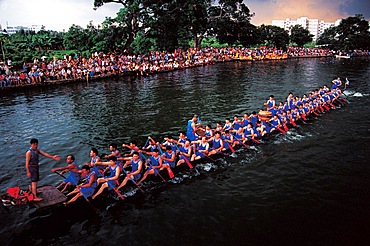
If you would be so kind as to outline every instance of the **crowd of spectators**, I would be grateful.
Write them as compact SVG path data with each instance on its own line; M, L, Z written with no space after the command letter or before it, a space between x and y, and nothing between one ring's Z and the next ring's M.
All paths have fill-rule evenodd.
M191 48L185 51L178 49L171 53L167 52L151 51L147 55L139 54L137 55L124 52L120 54L114 53L109 53L105 54L96 52L87 57L65 55L63 59L52 58L50 61L44 56L39 59L35 58L32 63L24 63L21 71L18 71L12 66L12 62L8 59L5 63L0 61L0 87L17 86L28 84L38 84L51 81L85 79L91 77L99 77L130 74L142 76L165 71L169 71L204 65L222 61L243 60L284 59L291 57L316 57L333 56L336 52L321 48L308 48L290 47L285 51L274 48L261 47L257 48L227 47L229 48L203 48L201 49ZM363 51L357 50L355 55L369 55L369 51Z

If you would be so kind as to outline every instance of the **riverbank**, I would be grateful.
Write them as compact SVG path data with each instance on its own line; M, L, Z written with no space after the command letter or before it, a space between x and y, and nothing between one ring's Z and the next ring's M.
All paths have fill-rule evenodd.
M52 79L44 78L41 82L35 83L24 83L15 85L5 86L0 87L0 94L10 94L16 92L22 92L45 87L56 85L76 83L83 82L87 82L105 79L118 79L121 77L145 77L160 73L167 73L179 70L191 69L191 68L210 65L217 63L232 62L256 62L272 60L284 60L288 59L309 58L321 58L334 57L334 55L303 55L299 56L269 56L262 58L239 56L237 58L233 57L224 57L214 58L210 61L206 60L205 61L201 60L192 64L188 64L183 66L164 66L157 70L142 70L142 68L137 68L137 70L125 71L118 73L115 72L111 73L112 72L98 74L94 74L90 73L77 78L57 79Z

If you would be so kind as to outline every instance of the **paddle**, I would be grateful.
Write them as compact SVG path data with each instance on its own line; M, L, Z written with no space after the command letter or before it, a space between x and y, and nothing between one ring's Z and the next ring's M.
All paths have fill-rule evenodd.
M242 139L239 139L234 136L234 138L238 141L244 146L248 149L250 149L250 147L244 143Z
M260 141L254 138L250 138L251 140L258 144L260 144Z
M107 183L117 194L121 200L124 200L124 198L120 192L119 192L117 188L112 185L111 183L107 182Z
M145 144L143 148L144 150L146 148L149 141L149 137L148 137Z
M227 142L225 141L227 144L229 148L232 152L233 153L235 153L235 149Z
M171 179L175 176L173 172L174 171L172 171L170 166L167 166L166 168L168 172L168 174Z
M64 178L65 179L67 178L62 174L56 171L53 173L55 173Z
M166 182L166 181L160 173L160 171L159 169L157 173L153 168L154 174L155 175L157 175L158 174L163 181ZM140 153L145 160L149 159L143 155L145 154ZM147 171L149 171L148 169Z
M132 177L130 177L130 181L132 181L138 188L142 193L145 193L137 183ZM122 168L122 169L126 175L127 177L128 175L128 174L125 169Z
M166 181L160 173L160 171L159 169L157 173L154 171L155 173L155 175L158 174L158 175L162 180L163 182L167 182Z
M278 129L281 133L285 133L285 131L281 128L277 126L276 125L276 129Z
M206 154L203 155L208 158L213 162L215 162L217 161Z
M285 131L286 133L289 129L286 124L283 125Z
M290 123L295 127L298 125L291 119L290 118Z

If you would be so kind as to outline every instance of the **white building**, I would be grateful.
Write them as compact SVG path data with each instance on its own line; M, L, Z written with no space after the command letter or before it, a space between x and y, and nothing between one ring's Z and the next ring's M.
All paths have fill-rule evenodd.
M44 26L36 25L32 25L30 26L26 26L28 27L22 26L13 26L15 27L7 26L5 29L6 31L9 35L14 34L18 31L22 30L22 29L26 31L33 31L37 32L41 30L43 27Z
M310 19L307 17L301 17L296 20L290 20L292 19L288 18L285 20L272 20L272 25L280 27L286 30L290 33L292 27L296 25L300 25L304 28L308 30L313 36L313 41L316 41L319 36L324 32L324 30L330 27L339 25L341 19L336 20L338 21L332 22L326 22L322 20L316 19Z

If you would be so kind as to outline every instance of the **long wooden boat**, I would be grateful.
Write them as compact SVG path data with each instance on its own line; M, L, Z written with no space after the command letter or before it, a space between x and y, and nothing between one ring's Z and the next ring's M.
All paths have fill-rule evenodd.
M40 193L40 197L44 199L40 202L35 202L29 201L28 196L29 192L23 192L17 187L9 188L7 192L1 196L2 200L2 205L6 207L14 205L21 205L28 204L39 209L61 204L67 200L67 197L52 185L46 185L37 188ZM229 158L229 156L233 157L233 153L229 148L228 150L190 162L193 167L209 162L216 162L223 158ZM150 183L162 183L164 179L166 182L170 180L167 170L163 170L158 173L161 175L150 175L147 180L144 181L144 187L150 187ZM275 135L281 133L277 130L273 132L265 135L258 140L250 140L244 145L239 145L235 147L236 149L245 148L249 146L257 145L259 140L263 141L273 137ZM129 182L127 186L121 190L121 194L125 197L133 196L140 190L133 183ZM185 163L172 169L175 176L188 169L190 167ZM270 113L266 111L260 111L259 118L266 121L271 117ZM308 115L307 120L300 119L297 124L304 123L308 120L312 120L316 119L316 115ZM343 106L346 102L345 98L338 98L335 104L338 106ZM288 122L287 124L290 129L297 125ZM124 174L120 178L120 182L124 178ZM115 192L111 192L110 196L114 196ZM116 195L115 200L119 200ZM179 157L177 157L175 161L177 161Z
M229 148L228 150L190 162L193 167L207 163L216 162L223 158L233 158L234 156L232 151ZM281 134L281 131L276 130L263 136L253 141L249 140L245 145L238 145L234 148L238 153L240 149L245 149L248 151L250 146L256 146L260 144L265 142L274 137L274 135ZM163 182L162 178L168 181L171 180L167 171L165 170L160 171L160 176L150 175L147 180L143 181L148 183L153 182ZM297 125L304 124L308 121L312 121L318 118L316 115L309 115L306 120L301 119L295 123L287 122L287 127L290 129L296 127ZM176 174L180 173L189 169L189 166L185 163L172 169L176 178ZM271 116L270 112L266 111L260 111L259 115L259 119L264 120L268 120ZM136 187L130 182L129 188L121 192L124 196L128 195L129 197L132 193L132 188ZM338 99L336 103L337 106L341 106L345 104L346 100L343 97L343 101ZM175 164L179 159L178 155L175 160Z

